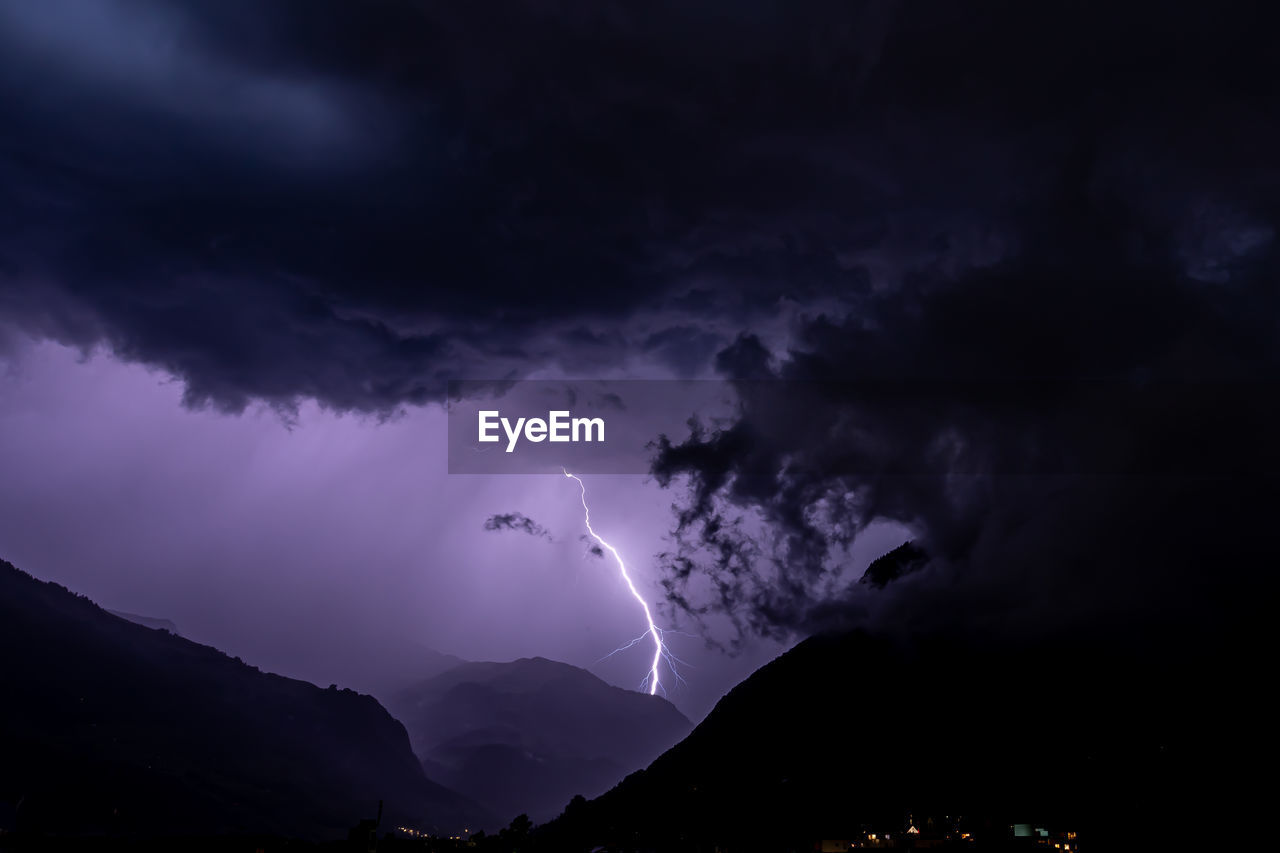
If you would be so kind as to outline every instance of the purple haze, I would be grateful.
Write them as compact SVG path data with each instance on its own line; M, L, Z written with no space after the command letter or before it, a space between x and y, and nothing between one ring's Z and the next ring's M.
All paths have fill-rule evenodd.
M539 655L586 667L612 683L635 688L645 671L645 650L638 647L601 662L604 655L643 631L643 622L612 565L588 553L575 486L561 477L447 475L442 408L416 408L392 422L328 412L309 404L292 427L267 408L233 416L181 407L182 386L164 376L101 354L81 360L75 351L49 342L19 346L0 385L0 555L41 578L57 581L109 608L172 619L183 634L270 670L323 683L346 680L352 660L380 663L415 643L468 659L507 659ZM661 599L651 557L664 548L673 496L641 476L588 478L597 527L625 554L649 600ZM708 649L697 638L675 635L668 642L687 663L687 683L670 696L693 719L701 718L726 690L781 648L761 642L736 659ZM512 531L484 531L488 516L519 511L547 528L553 541ZM884 528L862 538L853 557L856 570L903 538L903 530Z

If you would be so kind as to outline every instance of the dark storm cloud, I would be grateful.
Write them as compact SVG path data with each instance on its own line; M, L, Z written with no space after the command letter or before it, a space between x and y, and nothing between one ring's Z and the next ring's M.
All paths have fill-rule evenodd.
M1257 22L1233 8L1219 17L1136 4L1104 11L1087 4L1068 11L1058 6L931 9L926 19L948 33L942 39L902 22L892 30L855 113L879 124L887 150L859 140L841 162L882 194L820 209L881 213L850 217L834 253L851 271L834 306L815 300L784 341L746 331L715 357L716 370L741 382L742 416L728 427L693 423L691 436L661 441L653 470L662 485L686 476L691 490L678 508L677 544L667 556L667 593L674 606L705 621L728 616L732 643L754 634L786 636L834 624L963 625L1025 631L1086 624L1139 633L1162 623L1217 627L1249 621L1275 550L1261 536L1276 511L1275 400L1280 367L1275 231L1280 205L1273 148L1279 140L1273 61L1247 31ZM916 530L931 565L877 593L843 572L845 548L875 520L891 519ZM887 103L895 97L916 111L908 118Z
M338 408L381 412L443 396L445 376L507 379L541 367L619 371L640 353L685 376L706 366L746 379L968 382L974 379L1154 382L1274 381L1279 56L1257 4L948 2L512 3L495 12L473 4L395 2L78 0L0 5L0 315L34 333L167 369L186 383L188 401L239 410L256 398L287 409L306 396ZM1258 483L1240 479L1084 482L1061 476L1073 454L1092 456L1070 431L1099 410L1068 395L972 407L962 394L914 417L843 396L840 384L817 384L811 412L792 418L746 390L741 422L662 449L655 473L694 478L680 533L697 553L674 553L671 596L691 609L738 613L743 630L782 631L860 612L886 619L925 578L946 581L920 590L914 614L987 613L1075 614L1171 596L1184 605L1228 582L1191 567L1244 562L1241 541L1262 526ZM1265 443L1258 421L1213 423L1207 396L1194 392L1165 417L1119 418L1100 438L1110 459L1128 443L1158 471L1185 450L1199 472L1239 471ZM831 556L876 517L914 526L934 564L886 586L884 599L845 599ZM964 478L852 476L952 452ZM984 468L1038 471L1035 477L976 476ZM753 512L737 528L725 507Z
M553 537L546 528L521 513L520 512L494 514L484 521L483 529L487 531L493 531L512 530L553 541Z
M1163 623L1224 628L1227 614L1245 624L1259 588L1274 587L1259 563L1273 564L1275 549L1266 533L1276 510L1280 457L1274 437L1280 418L1280 262L1270 234L1280 195L1242 190L1220 202L1256 239L1217 238L1216 281L1206 283L1201 262L1187 263L1186 223L1152 214L1128 187L1104 180L1113 165L1091 147L1066 162L1058 180L1025 202L1001 261L957 274L920 273L842 317L818 316L803 325L789 350L775 360L756 337L745 335L717 356L718 369L740 380L741 417L722 429L695 426L689 439L660 441L653 471L662 485L687 475L689 498L680 506L677 548L667 555L667 591L675 605L696 615L727 614L737 634L785 635L838 623L889 623L900 627L980 624L1000 629L1049 630L1070 624L1141 633ZM842 573L842 549L878 518L897 521L916 531L932 565L877 594Z
M678 376L693 376L706 366L720 342L717 336L695 326L674 326L649 335L641 344L645 350L654 354Z
M773 300L781 284L743 275L756 253L774 254L787 217L815 183L812 165L794 180L763 179L764 167L788 153L771 142L736 164L721 161L733 139L773 127L770 103L785 108L785 97L716 116L739 92L729 68L787 56L772 44L779 11L761 6L739 24L708 13L612 6L566 13L535 2L511 5L497 19L474 8L419 3L193 3L179 8L149 0L81 0L65 6L8 6L0 16L4 102L4 312L34 331L83 346L104 342L124 357L160 366L189 382L189 401L238 410L255 397L286 407L307 396L341 408L381 410L440 396L442 375L471 370L501 376L537 363L619 362L629 343L618 330L597 330L639 309L659 312L701 278L735 287L709 301L748 314ZM792 47L827 28L805 19L790 25ZM728 26L746 40L738 47L706 48ZM662 356L686 360L709 347L705 341ZM782 69L798 83L814 74L803 67ZM665 325L657 321L636 332L641 341Z
M188 383L188 400L239 410L252 398L287 407L308 396L339 408L382 411L441 397L445 375L513 376L540 365L611 367L635 352L688 376L737 331L820 307L849 307L892 278L922 267L961 271L1011 252L1010 218L1076 136L1100 135L1117 149L1144 144L1133 128L1161 125L1144 181L1161 182L1170 163L1196 180L1203 147L1232 150L1238 173L1263 153L1267 134L1215 140L1220 126L1235 121L1267 71L1248 59L1265 30L1224 7L1198 14L1086 4L812 3L505 5L500 14L467 4L302 2L79 0L71 3L7 5L0 16L3 217L0 232L3 314L37 333L83 346L105 343L124 357L163 367ZM1245 212L1226 210L1187 222L1186 263L1214 279L1239 247L1265 238ZM1195 188L1174 184L1146 196L1170 215ZM1186 86L1210 70L1234 95Z

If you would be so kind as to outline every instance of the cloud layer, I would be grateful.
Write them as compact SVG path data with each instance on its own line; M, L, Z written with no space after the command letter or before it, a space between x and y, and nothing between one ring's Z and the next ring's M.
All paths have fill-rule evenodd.
M1254 111L1257 83L1273 70L1268 52L1249 53L1264 31L1240 11L1174 12L1162 5L944 4L754 2L727 6L609 3L571 10L534 1L508 5L499 19L473 7L410 3L163 4L154 0L81 0L61 7L17 6L0 13L5 143L0 258L5 316L30 330L75 345L105 344L123 358L165 368L186 382L188 402L239 410L256 398L284 408L311 397L338 408L380 411L439 398L448 375L513 376L551 365L608 370L638 359L673 373L695 373L744 326L775 342L786 339L785 319L826 307L864 311L863 296L922 270L960 272L1016 253L1022 213L1083 144L1098 148L1096 181L1123 182L1114 194L1182 237L1175 248L1189 274L1215 282L1272 234L1234 194L1264 191L1248 181L1274 140L1274 123Z
M738 426L671 438L654 465L660 482L690 481L668 588L676 604L704 616L727 611L745 634L791 632L841 620L1063 622L1138 610L1183 615L1227 597L1231 583L1204 567L1257 561L1232 530L1263 530L1273 489L1266 391L1277 370L1277 58L1261 11L1245 4L943 2L596 3L579 9L530 0L493 12L472 5L296 0L275 3L79 0L0 9L0 317L25 332L163 369L184 382L186 403L240 411L256 400L292 412L301 401L382 414L443 398L447 377L497 379L553 371L597 375L710 375L815 382L809 417L784 429L767 398L746 393ZM846 593L839 553L877 517L912 526L935 562L879 595ZM839 390L849 380L895 383L1058 382L1042 396L933 394L928 412L885 407ZM1094 381L1179 389L1168 409L1110 412L1089 389ZM901 468L950 453L963 477L905 477Z
M493 532L507 530L511 530L524 533L528 535L553 541L553 537L546 528L519 512L493 514L487 518L482 526L484 530Z

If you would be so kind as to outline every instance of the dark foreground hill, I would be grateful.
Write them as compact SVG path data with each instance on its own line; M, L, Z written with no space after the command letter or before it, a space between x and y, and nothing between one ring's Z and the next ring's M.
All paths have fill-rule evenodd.
M687 739L592 803L575 801L562 817L540 830L540 849L585 850L600 845L669 850L811 849L821 839L866 839L869 832L904 832L910 819L941 826L961 816L982 850L1002 846L1016 822L1056 828L1094 841L1086 849L1105 849L1122 840L1144 846L1179 845L1207 827L1230 833L1235 808L1249 808L1238 795L1247 765L1258 762L1257 744L1246 735L1262 712L1235 666L1185 648L1164 654L1120 652L1108 643L1087 647L1073 641L994 648L961 638L892 640L854 633L811 638L757 672L727 695Z
M503 824L522 812L539 821L557 815L574 795L594 796L608 789L630 772L644 766L688 733L692 724L667 700L611 686L583 669L542 658L529 658L506 663L464 663L401 694L390 707L405 723L428 774L490 808Z
M425 778L403 727L371 697L268 674L211 648L121 619L57 585L40 582L0 560L0 662L4 699L0 707L0 801L19 830L68 834L210 834L249 832L316 838L340 837L361 818L374 816L380 799L386 800L386 824L408 823L445 830L459 829L481 816L468 800Z

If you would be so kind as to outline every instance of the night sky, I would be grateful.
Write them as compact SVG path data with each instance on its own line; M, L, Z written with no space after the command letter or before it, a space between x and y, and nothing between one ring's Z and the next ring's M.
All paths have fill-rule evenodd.
M644 672L643 652L597 660L644 629L616 574L586 548L576 490L559 477L448 475L443 403L449 378L747 379L735 423L658 439L650 475L590 478L594 520L628 558L689 666L673 700L696 721L727 688L801 637L828 627L974 631L1006 642L1051 631L1090 631L1109 642L1198 642L1260 617L1275 560L1275 386L1279 374L1280 58L1260 4L947 2L513 3L502 7L386 0L71 0L0 4L0 558L117 609L173 620L184 634L269 669L326 683L344 676L343 653L378 655L411 642L470 659L559 658L631 687ZM925 569L880 592L855 582L870 560L911 538L930 555ZM803 417L757 391L802 387ZM539 528L486 530L490 517L520 512ZM898 388L915 406L861 393L867 381Z

